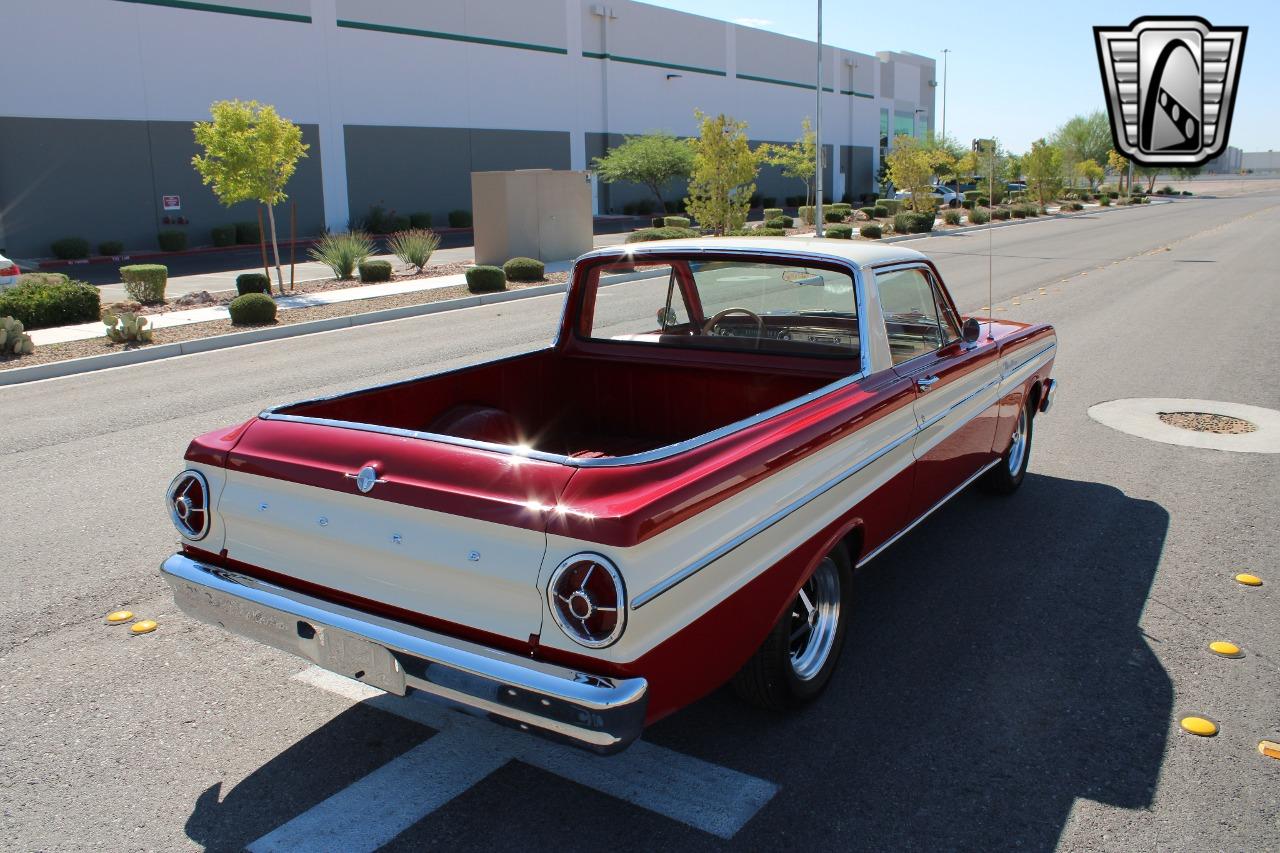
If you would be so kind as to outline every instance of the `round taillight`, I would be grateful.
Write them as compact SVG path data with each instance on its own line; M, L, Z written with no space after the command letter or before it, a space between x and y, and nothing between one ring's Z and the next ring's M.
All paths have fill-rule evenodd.
M188 470L179 474L171 483L167 492L167 502L171 520L185 538L193 540L201 540L209 531L208 485L205 477L197 471Z
M598 554L585 553L572 556L560 564L552 575L548 587L548 601L554 619L565 634L579 644L592 648L601 648L611 645L621 636L626 623L625 590L620 573L608 559Z

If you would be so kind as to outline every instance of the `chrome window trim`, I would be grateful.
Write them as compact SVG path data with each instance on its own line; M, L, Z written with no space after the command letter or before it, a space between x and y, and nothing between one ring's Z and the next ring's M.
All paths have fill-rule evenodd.
M936 312L938 308L939 285L931 267L923 261L901 261L871 268L873 279L881 273L889 273L915 269L921 271L930 287ZM896 370L903 368L910 368L903 371L908 374L919 368L909 367L916 361L929 357L936 357L941 350L955 341L951 341L898 363L892 363L892 353L890 353L891 367ZM883 324L884 317L882 308L881 319ZM878 299L878 281L876 285Z
M546 593L547 603L556 624L565 635L579 645L592 649L602 649L614 644L622 635L625 630L628 612L625 583L619 570L611 560L600 553L588 551L574 554L562 561L553 572L548 582ZM592 562L604 568L614 583L617 605L617 617L614 629L609 636L599 640L590 640L585 638L562 620L560 612L554 601L556 583L562 574L571 566L581 562Z

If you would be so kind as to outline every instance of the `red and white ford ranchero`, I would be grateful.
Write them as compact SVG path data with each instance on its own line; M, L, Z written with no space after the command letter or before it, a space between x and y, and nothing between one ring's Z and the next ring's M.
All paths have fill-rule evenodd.
M851 574L975 479L998 493L1016 490L1027 467L1035 415L1050 408L1056 339L1051 326L961 318L929 259L904 247L844 241L722 238L663 242L596 250L576 262L556 343L547 349L425 377L270 409L248 422L195 438L167 497L183 546L162 568L185 612L395 694L431 696L494 720L606 753L623 749L650 724L730 680L745 699L771 708L791 708L819 695L837 664L850 607Z

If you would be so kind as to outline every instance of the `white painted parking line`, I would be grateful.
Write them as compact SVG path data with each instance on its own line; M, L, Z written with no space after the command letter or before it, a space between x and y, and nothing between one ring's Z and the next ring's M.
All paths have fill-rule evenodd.
M398 715L437 730L436 735L250 845L252 852L329 849L372 851L511 760L518 760L725 839L732 838L779 789L773 783L641 741L617 756L599 756L525 735L429 702L397 697L313 666L295 675L295 680Z

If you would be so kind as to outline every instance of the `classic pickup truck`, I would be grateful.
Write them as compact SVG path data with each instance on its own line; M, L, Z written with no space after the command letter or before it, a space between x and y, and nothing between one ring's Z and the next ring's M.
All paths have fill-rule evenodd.
M504 724L604 753L622 750L648 725L728 682L748 701L781 711L818 697L837 664L851 607L851 574L973 481L1002 494L1016 490L1027 469L1035 417L1054 400L1052 327L960 316L930 259L900 246L833 240L707 238L600 249L575 262L555 345L523 355L267 410L242 424L195 438L166 497L182 548L162 565L180 607L189 614L392 693L433 698Z

